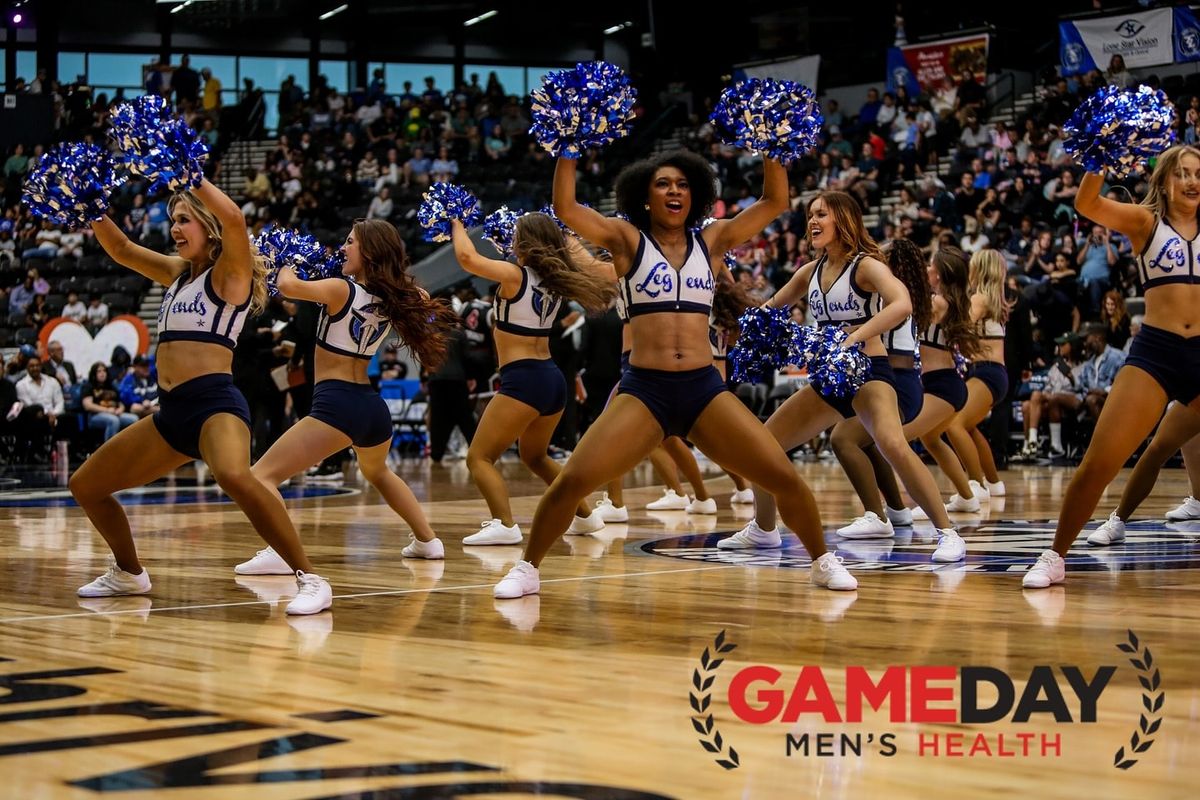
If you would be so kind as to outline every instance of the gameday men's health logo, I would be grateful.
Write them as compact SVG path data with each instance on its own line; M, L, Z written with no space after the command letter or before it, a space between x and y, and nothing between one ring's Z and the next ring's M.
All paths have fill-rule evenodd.
M927 758L1061 758L1064 754L1064 735L1070 728L1050 733L1034 733L1022 729L1028 722L1049 721L1062 726L1097 723L1098 703L1119 667L1111 664L1094 667L1038 665L1019 675L986 665L953 666L949 665L891 666L881 671L853 665L838 669L808 665L786 671L768 665L751 664L727 676L725 692L731 712L740 722L755 725L861 724L868 713L884 714L890 723L939 725L954 724L998 726L987 731L955 732L928 730L802 733L784 733L783 752L790 757L894 756L905 749ZM742 758L717 725L711 707L718 673L728 655L738 647L722 631L703 652L692 676L691 721L702 747L725 769L738 769ZM1142 689L1139 722L1127 742L1116 748L1112 766L1126 771L1150 749L1161 724L1165 693L1151 651L1129 630L1126 640L1115 645L1135 671Z

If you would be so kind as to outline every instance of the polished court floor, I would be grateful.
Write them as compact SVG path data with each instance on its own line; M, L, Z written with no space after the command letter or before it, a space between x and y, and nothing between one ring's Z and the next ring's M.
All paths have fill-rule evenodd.
M808 585L808 558L798 546L752 554L719 552L714 543L740 527L747 512L730 510L728 480L714 471L708 484L721 506L715 518L643 509L659 492L645 470L629 481L630 524L560 541L544 565L542 594L516 601L493 601L490 587L522 553L519 547L462 548L486 513L464 467L405 462L397 470L413 486L448 548L445 563L401 559L408 532L370 488L351 477L342 490L307 486L288 502L316 565L335 587L334 610L312 618L287 618L282 611L295 586L288 577L235 578L231 568L261 546L238 510L183 470L174 480L130 496L130 515L155 588L150 596L81 601L73 590L104 569L108 549L60 488L0 487L0 798L523 798L1194 797L1200 781L1200 524L1165 525L1162 515L1188 492L1182 471L1168 470L1122 546L1100 551L1078 543L1065 588L1022 592L1019 575L1049 540L1070 470L1033 466L1007 472L1008 494L980 515L960 517L970 549L967 564L932 568L932 529L918 527L886 542L841 542L832 531L858 511L842 473L828 461L797 465L818 494L830 541L861 581L856 594L817 590ZM518 464L507 464L517 518L526 529L541 489ZM1071 678L1093 688L1091 720ZM1124 474L1094 516L1099 521L1115 505ZM986 678L968 704L967 676ZM873 696L862 675L889 692Z

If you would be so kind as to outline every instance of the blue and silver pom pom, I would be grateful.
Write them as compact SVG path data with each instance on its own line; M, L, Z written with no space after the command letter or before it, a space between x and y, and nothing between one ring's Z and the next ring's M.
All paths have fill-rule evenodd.
M970 362L967 358L962 355L956 345L952 351L953 360L955 369L959 376L965 379L967 375Z
M1076 163L1088 172L1103 174L1106 170L1121 178L1142 170L1146 161L1171 146L1175 140L1175 109L1164 93L1144 85L1132 90L1123 90L1113 86L1103 86L1080 105L1063 127L1064 147Z
M278 277L280 269L293 269L301 280L317 280L341 275L346 256L338 249L331 254L314 236L294 230L273 225L266 228L254 239L253 244L266 260L268 269L267 283L270 296L278 296Z
M22 201L34 215L70 229L80 228L104 216L109 209L111 191L125 181L118 175L107 151L97 146L79 143L66 143L54 146L34 163L24 182Z
M121 160L131 173L151 180L150 193L164 190L175 192L198 186L203 178L203 164L209 153L208 142L180 119L171 118L169 107L164 99L155 95L146 95L133 102L121 105L113 114L110 134L121 152Z
M710 116L722 139L729 144L778 160L785 165L806 154L816 146L823 122L823 117L812 90L797 82L764 78L751 78L726 88Z
M847 332L839 327L831 325L819 327L815 350L807 363L810 382L819 393L826 397L853 397L871 374L871 361L861 352L861 344L844 349L843 344L848 336Z
M740 331L736 345L727 354L732 367L731 376L735 381L759 383L768 375L790 364L798 363L805 348L805 330L790 319L790 308L750 307L739 317L738 326Z
M551 72L545 76L542 86L531 93L533 122L530 132L542 146L555 157L578 159L587 148L603 146L627 135L634 117L633 108L638 93L622 69L608 62L594 61L577 64L574 69Z
M491 243L506 258L513 257L513 243L517 221L523 215L524 211L509 209L506 205L501 207L485 217L483 223L483 238Z
M477 197L468 190L457 184L439 182L433 184L425 194L417 213L418 221L425 232L424 239L431 242L445 242L451 239L451 221L458 218L467 228L479 225L482 219L482 211Z

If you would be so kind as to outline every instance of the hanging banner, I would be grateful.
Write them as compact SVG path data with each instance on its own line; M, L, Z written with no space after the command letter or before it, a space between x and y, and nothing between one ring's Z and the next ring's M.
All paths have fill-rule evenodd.
M1122 55L1127 69L1175 62L1173 31L1173 9L1167 8L1132 14L1091 19L1060 22L1060 56L1063 75L1075 75L1095 69L1107 70L1113 55ZM1200 47L1196 48L1199 56Z
M941 86L945 77L950 76L956 80L964 69L969 69L981 84L986 84L989 40L988 33L939 41L904 46L900 48L909 69L923 91L931 91Z
M1172 9L1173 15L1173 52L1175 62L1187 62L1200 60L1200 23L1189 7L1183 6L1178 6Z

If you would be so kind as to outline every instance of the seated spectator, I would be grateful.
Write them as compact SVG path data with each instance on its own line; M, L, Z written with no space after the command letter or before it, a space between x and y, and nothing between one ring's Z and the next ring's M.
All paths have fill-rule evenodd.
M453 159L448 148L442 145L439 149L437 158L432 162L431 169L431 179L435 182L452 182L457 178L459 171L459 167L457 161Z
M968 68L964 68L961 73L957 89L957 98L958 102L957 111L960 122L965 125L970 118L977 119L985 114L986 106L986 91L976 80L972 70Z
M414 147L411 156L404 164L404 183L406 187L415 183L420 189L429 186L432 166L432 160L427 157L422 147Z
M40 357L35 354L29 358L26 364L26 375L17 382L16 388L18 400L22 407L19 412L18 423L23 438L35 460L44 461L47 454L45 446L46 441L56 428L58 419L62 416L65 410L64 398L60 384L55 380L47 378L42 374Z
M49 219L43 219L35 237L35 244L34 248L26 250L22 255L24 259L34 257L48 259L52 259L57 256L61 243L61 233Z
M0 227L0 268L7 269L19 267L20 260L16 251L16 243L13 238L11 226L7 227Z
M107 365L97 361L90 370L87 381L81 386L81 401L83 410L89 415L87 424L89 428L103 431L103 441L107 441L120 431L138 421L138 416L127 411L109 377Z
M83 255L83 246L85 239L83 231L63 231L60 240L59 256L79 258Z
M50 317L49 309L46 304L46 295L40 293L35 295L33 300L27 308L26 313L27 324L36 331L40 331L41 327L49 321Z
M130 370L126 373L119 386L119 398L129 412L140 418L151 415L158 409L159 399L159 391L156 372L146 356L138 355L133 358Z
M1098 419L1118 371L1125 361L1125 353L1109 345L1107 339L1107 326L1098 322L1086 326L1085 349L1088 359L1083 363L1079 378L1077 392L1089 418L1093 420Z
M1130 337L1126 342L1123 350L1128 354L1132 344L1138 333L1141 330L1144 319L1144 315L1139 314L1131 316L1130 323Z
M373 151L368 150L358 164L355 174L355 178L358 184L364 187L373 187L380 176L380 166Z
M135 241L140 241L144 233L144 225L146 218L147 210L145 206L145 196L139 192L133 196L132 205L125 215L121 226L124 233Z
M34 289L34 281L35 271L30 270L21 284L14 287L9 294L9 315L16 315L24 314L32 303L36 293Z
M381 219L386 220L390 218L393 212L394 205L388 188L385 185L371 201L366 216L367 219Z
M85 317L87 326L93 334L108 323L109 319L109 307L101 299L98 294L91 295Z
M500 125L497 124L493 126L491 131L484 143L485 153L490 160L497 161L506 158L510 150L511 144Z
M1118 291L1110 290L1104 294L1100 318L1107 331L1107 341L1111 347L1124 351L1132 335L1131 319L1127 311L1124 298Z
M978 220L973 216L964 217L964 233L959 242L959 246L966 254L970 255L988 247L990 243L989 238L981 231Z
M18 181L23 180L31 159L26 155L24 145L18 142L14 147L13 151L4 164L4 176L15 177Z
M377 194L384 186L395 186L404 183L404 170L399 158L399 152L396 147L388 148L385 162L381 165L380 176L374 185L374 190Z
M87 307L79 298L77 291L69 291L67 295L67 302L64 306L62 312L62 316L78 323L84 324L86 317Z
M1077 262L1080 267L1080 282L1086 297L1086 307L1081 310L1093 320L1101 313L1101 300L1112 286L1112 272L1118 260L1118 252L1116 246L1112 244L1108 229L1100 225L1091 225L1090 234L1083 244L1077 255ZM1118 348L1124 347L1124 338L1118 343L1109 339Z
M1137 81L1127 69L1122 55L1115 54L1111 56L1109 67L1104 76L1107 83L1118 88L1123 89L1129 88L1136 85Z
M1064 413L1073 414L1078 411L1080 400L1076 390L1082 357L1081 347L1084 340L1073 332L1056 338L1057 357L1047 373L1042 388L1034 390L1030 398L1022 403L1026 440L1023 455L1027 458L1035 458L1039 452L1039 427L1042 416L1048 416L1051 442L1050 451L1053 456L1065 455L1062 439L1062 421Z
M76 369L73 363L65 360L63 345L58 340L51 340L47 346L48 359L43 363L43 371L47 376L55 378L65 388L73 385L78 381Z

